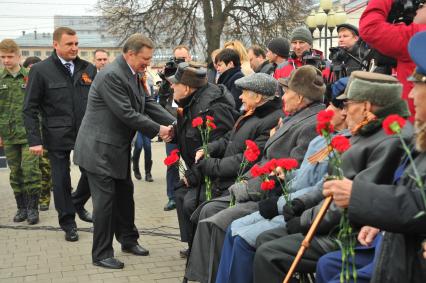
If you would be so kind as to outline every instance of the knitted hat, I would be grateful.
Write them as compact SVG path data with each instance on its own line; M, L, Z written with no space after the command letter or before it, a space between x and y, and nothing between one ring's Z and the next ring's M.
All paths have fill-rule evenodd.
M300 95L305 97L313 101L320 101L322 102L326 87L323 80L321 71L314 67L310 65L304 65L293 71L289 79L288 87Z
M195 88L200 88L207 84L206 69L198 65L191 63L183 62L179 64L176 72L173 76L166 78L172 83L179 83Z
M267 46L268 49L272 52L284 58L288 58L289 56L290 47L289 44L288 40L286 38L278 37L280 38L275 38L270 41Z
M309 44L310 45L312 45L313 41L312 35L310 31L305 27L296 27L292 32L290 41L292 42L296 40L300 40L305 42Z
M368 101L378 106L385 106L401 100L402 86L397 79L391 76L382 74L362 71L352 71L345 93L336 98L341 100L345 99L357 101Z
M246 76L236 80L235 83L236 86L244 90L249 90L264 96L274 96L276 92L278 84L276 80L271 76L264 73L253 73L253 74Z

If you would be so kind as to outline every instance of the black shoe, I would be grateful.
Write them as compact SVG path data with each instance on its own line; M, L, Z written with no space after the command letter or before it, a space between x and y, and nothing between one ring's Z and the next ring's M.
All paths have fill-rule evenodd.
M71 230L65 231L65 240L67 241L74 242L79 240L79 238L76 228L72 228Z
M83 208L79 210L78 209L77 213L79 217L81 220L86 222L93 223L91 212L90 214L86 209Z
M138 244L132 247L122 247L122 251L126 253L129 253L140 256L145 256L149 255L149 251L145 249L141 246Z
M13 219L14 222L22 222L26 220L27 218L27 210L26 208L24 209L18 209Z
M174 200L172 199L170 199L166 205L164 207L164 211L168 211L172 210L176 208L176 204Z
M183 258L187 258L189 254L189 249L182 249L184 250L180 250L179 253L180 257Z
M151 173L146 173L145 177L145 181L149 182L153 182L154 181L152 177Z
M49 210L49 204L40 204L39 207L40 212L41 211L45 211Z
M141 174L139 170L139 169L135 170L134 171L134 175L137 180L141 180L142 178Z
M123 269L124 265L124 263L120 261L113 257L109 258L107 258L102 260L93 262L93 265L98 266L105 268L114 269Z

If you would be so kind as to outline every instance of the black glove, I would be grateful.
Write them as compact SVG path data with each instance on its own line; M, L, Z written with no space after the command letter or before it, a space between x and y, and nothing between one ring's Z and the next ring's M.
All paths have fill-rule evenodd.
M198 166L194 164L194 165L191 166L191 168L185 171L185 177L187 180L189 186L192 187L198 187L201 183L201 177L202 179L201 173L199 170Z
M259 212L261 216L267 219L271 219L278 215L278 210L277 205L278 197L272 197L267 199L259 201L258 204Z
M300 217L295 217L286 223L286 226L288 234L302 233L302 229L300 221Z
M297 199L292 200L290 204L285 204L283 208L283 212L284 218L286 222L290 221L291 219L302 214L305 209L305 205L304 204L301 200L296 198Z

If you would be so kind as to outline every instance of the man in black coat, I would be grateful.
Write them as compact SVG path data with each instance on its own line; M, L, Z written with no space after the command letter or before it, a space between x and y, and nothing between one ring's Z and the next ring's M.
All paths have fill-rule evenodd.
M149 138L159 135L166 142L171 140L172 127L163 125L171 125L175 118L164 109L152 98L146 95L139 76L149 65L153 55L154 47L153 42L148 38L140 34L134 34L125 42L122 55L98 74L90 90L87 111L82 123L76 142L74 158L75 163L82 167L87 173L93 200L94 216L94 229L92 255L93 265L115 269L123 268L125 264L114 258L112 243L114 235L121 244L123 252L144 256L150 253L138 244L139 234L134 223L135 213L133 194L134 188L130 173L130 160L131 142L137 130Z
M197 206L198 200L205 200L205 194L199 192L199 180L194 182L192 181L197 173L198 169L194 168L196 152L202 145L202 139L199 129L192 126L192 120L197 117L202 117L204 121L208 115L214 118L214 122L217 127L210 132L209 141L215 141L223 136L232 129L237 114L234 108L234 101L232 97L225 88L214 85L207 82L206 69L193 64L184 62L179 64L176 72L174 76L168 78L172 85L174 99L180 108L178 109L177 132L177 142L181 156L185 163L188 169L184 177L186 184L175 192L177 213L181 232L181 239L185 242L189 241L190 235L190 225L188 217L184 217L184 203L187 210L193 211Z
M76 210L82 220L92 222L90 214L83 208L90 195L87 178L83 172L77 188L72 197L71 193L70 162L70 152L74 147L75 140L86 109L87 97L92 81L96 73L96 67L78 57L78 39L75 31L64 26L56 29L53 35L53 45L55 49L50 57L32 67L30 71L24 106L24 119L30 150L33 154L42 155L44 147L49 151L48 155L51 165L53 187L55 206L58 212L59 224L66 233L65 237L66 241L78 241L78 236L76 228L75 215ZM39 114L41 114L42 122L40 127Z

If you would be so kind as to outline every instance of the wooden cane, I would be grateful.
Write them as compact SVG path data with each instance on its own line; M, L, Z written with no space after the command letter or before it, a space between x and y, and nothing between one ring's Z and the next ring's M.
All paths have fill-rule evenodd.
M310 243L319 225L328 209L330 205L332 200L332 196L328 196L325 200L313 222L307 234L301 244L301 246L288 272L287 273L283 283L289 283L290 280L305 251L309 248Z

